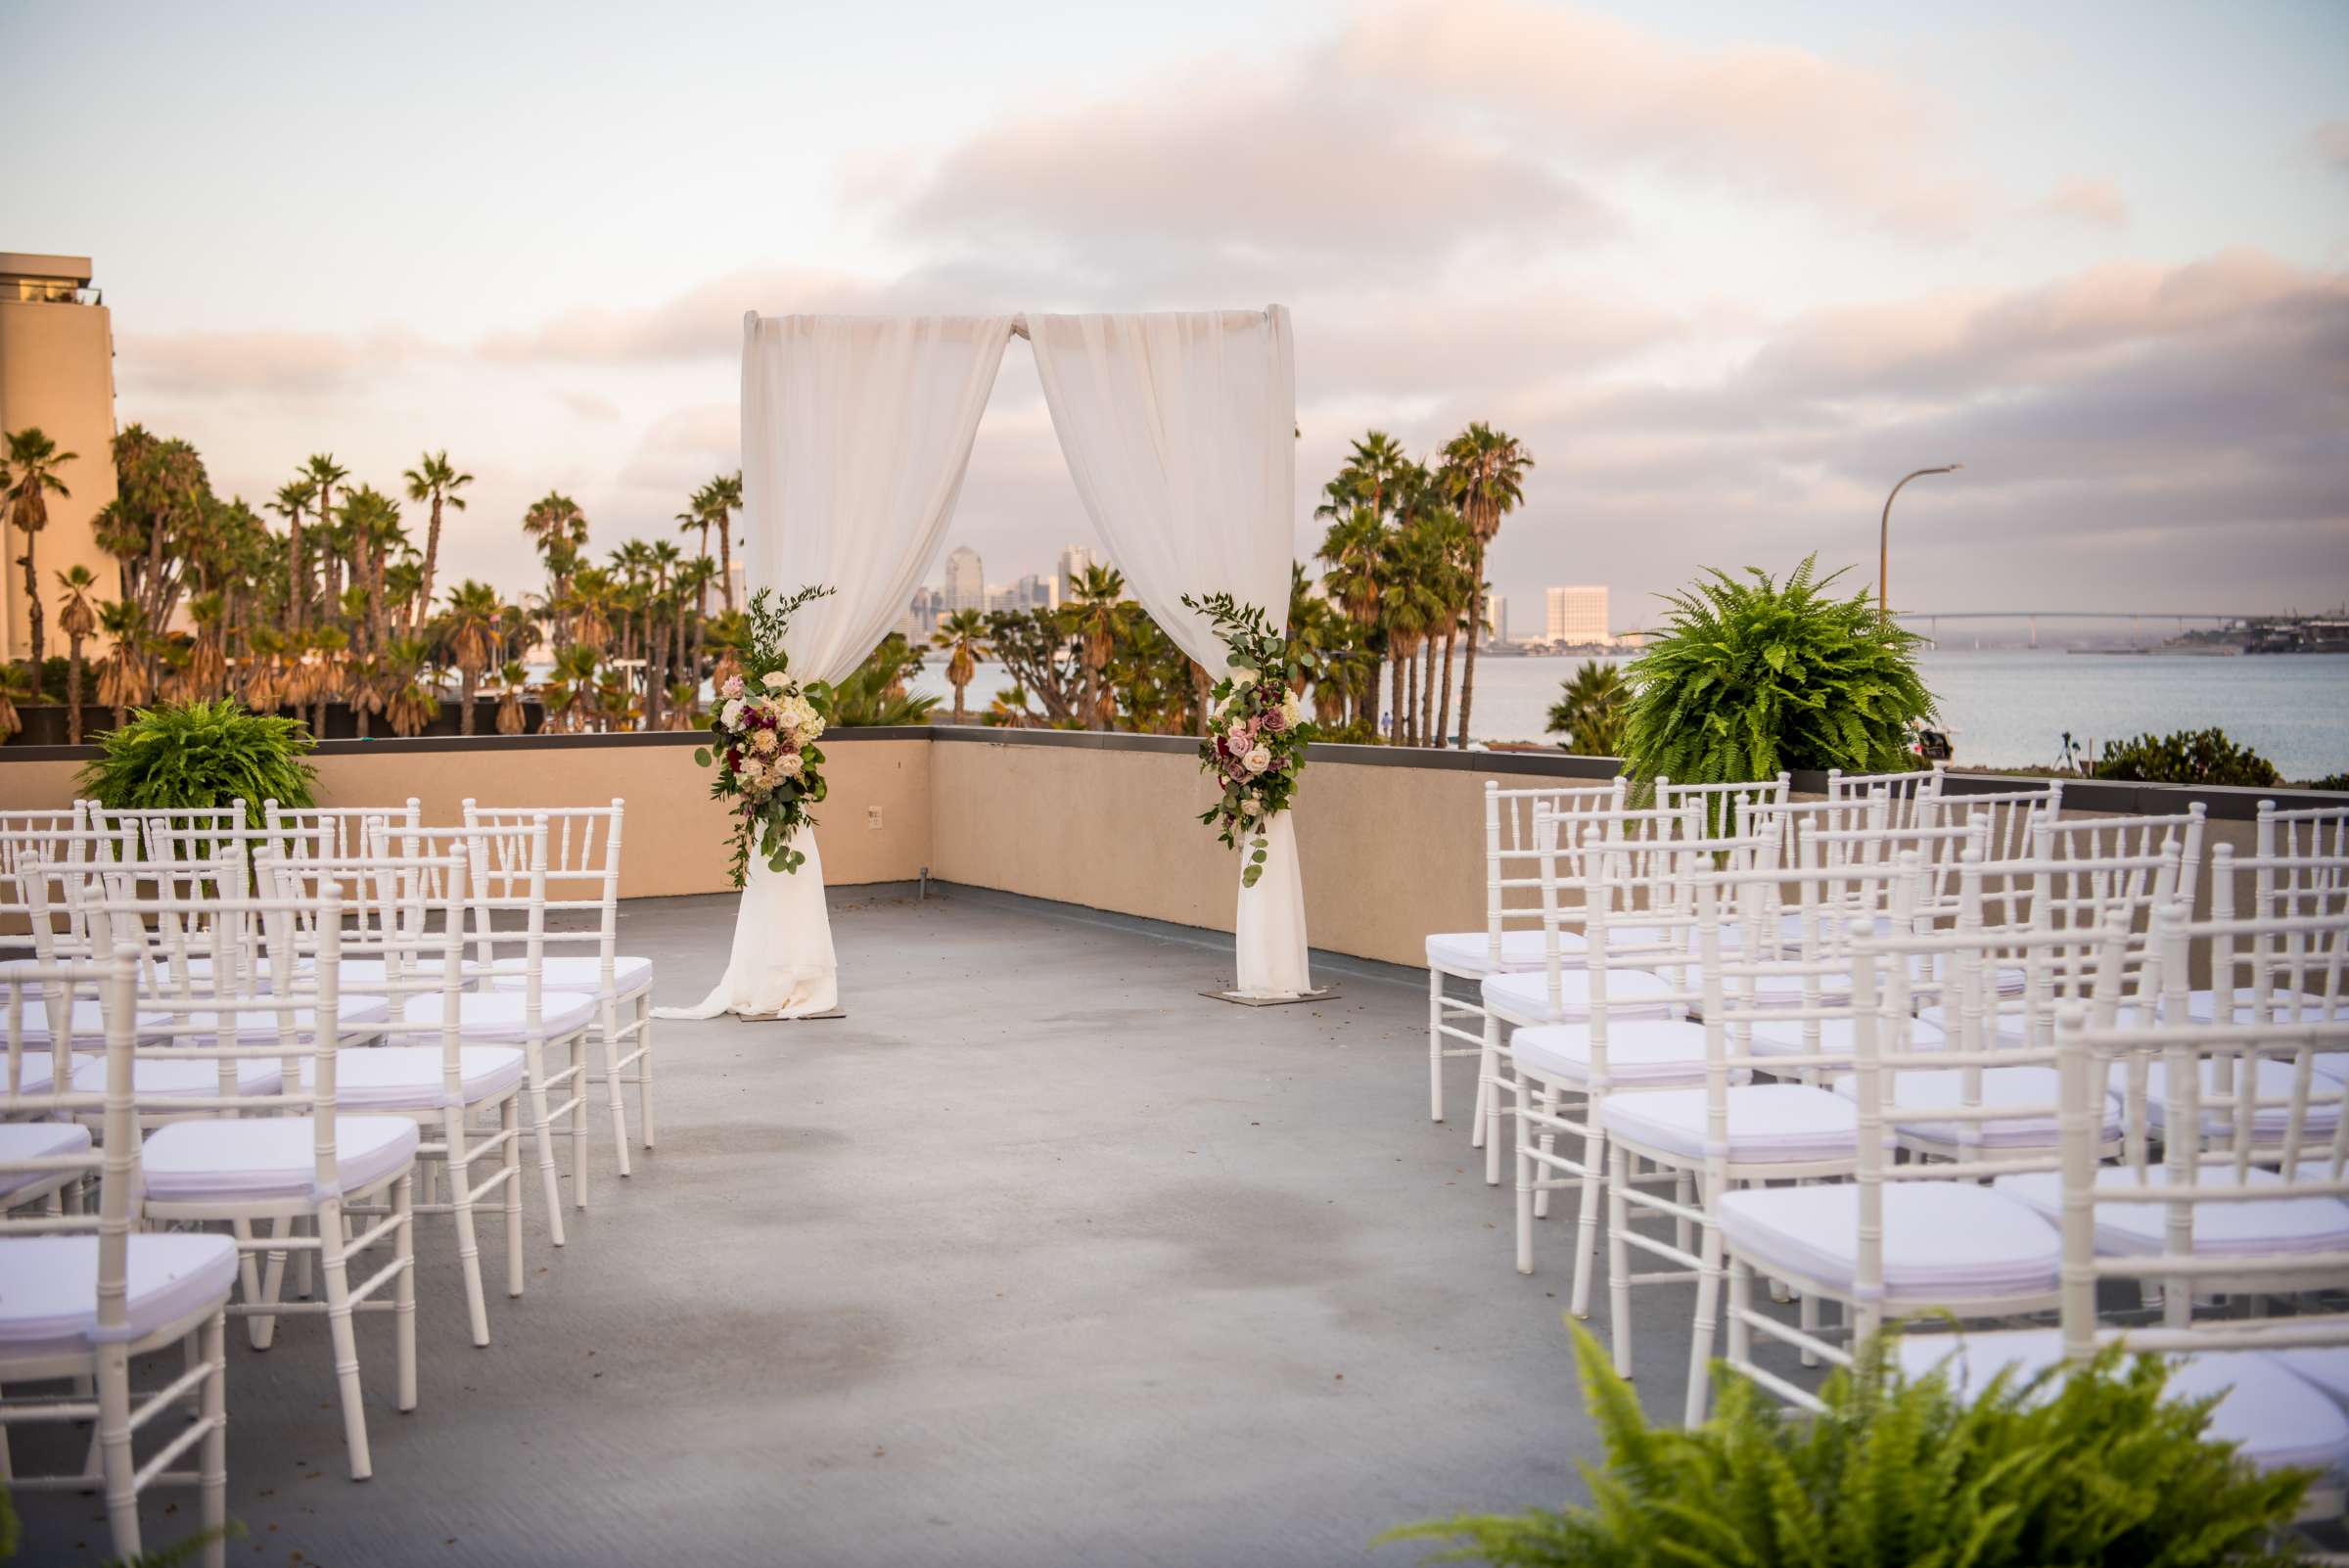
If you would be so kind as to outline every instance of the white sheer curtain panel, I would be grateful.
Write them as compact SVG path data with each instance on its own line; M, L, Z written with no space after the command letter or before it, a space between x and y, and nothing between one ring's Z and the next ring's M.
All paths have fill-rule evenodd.
M1217 672L1225 669L1225 652L1206 620L1181 607L1180 598L1224 592L1263 609L1276 625L1285 622L1294 543L1295 373L1288 313L1277 304L1264 311L1032 315L1026 321L1055 430L1080 495L1135 599L1189 656ZM1310 989L1303 893L1293 832L1284 814L1267 831L1267 861L1256 887L1240 889L1236 919L1238 991L1253 997L1290 996Z
M811 584L836 590L799 610L786 639L793 672L802 681L836 681L852 671L898 620L935 559L959 493L977 428L1013 325L1012 317L763 317L746 315L742 382L745 564L749 585L787 595ZM699 1006L662 1011L673 1017L710 1017L726 1012L792 1017L829 1011L837 1005L837 970L815 837L804 830L795 842L807 858L796 873L773 873L754 854L725 976Z

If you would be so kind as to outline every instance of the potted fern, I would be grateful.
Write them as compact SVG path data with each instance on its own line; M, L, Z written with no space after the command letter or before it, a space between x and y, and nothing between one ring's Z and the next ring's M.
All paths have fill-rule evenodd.
M287 807L314 805L315 770L303 760L316 743L298 720L250 713L232 698L213 703L164 704L136 712L128 723L100 736L101 756L86 766L76 782L82 794L114 809L188 809L221 807L242 798L252 826L260 826L262 802L272 799Z
M1818 1418L1787 1410L1746 1379L1720 1372L1718 1414L1698 1429L1653 1428L1599 1342L1570 1318L1587 1405L1605 1441L1606 1465L1586 1467L1591 1505L1510 1515L1466 1515L1404 1526L1381 1539L1454 1542L1441 1560L1488 1562L1511 1568L1644 1568L1648 1565L1811 1564L1816 1568L2013 1568L2222 1565L2246 1568L2300 1560L2284 1539L2315 1471L2258 1471L2203 1432L2215 1402L2166 1399L2167 1366L2153 1356L2125 1360L2117 1346L2087 1366L2021 1381L2004 1373L1971 1398L1957 1392L1939 1371L1911 1379L1899 1374L1885 1334L1862 1348L1855 1372L1832 1374L1819 1392L1827 1410Z
M1714 569L1684 594L1665 595L1672 609L1661 634L1626 671L1634 689L1623 739L1627 771L1636 780L1696 784L1767 780L1783 770L1840 768L1847 772L1887 772L1916 765L1910 747L1911 725L1934 715L1934 701L1914 668L1915 637L1882 617L1865 590L1840 599L1828 591L1841 572L1819 577L1813 555L1782 582L1749 567L1746 581Z

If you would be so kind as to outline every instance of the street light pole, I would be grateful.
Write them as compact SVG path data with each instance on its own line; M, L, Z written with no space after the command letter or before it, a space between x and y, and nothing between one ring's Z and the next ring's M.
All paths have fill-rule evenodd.
M1889 546L1889 516L1893 500L1907 484L1915 478L1955 472L1962 468L1962 464L1954 464L1924 468L1908 474L1894 485L1885 503L1880 524L1879 601L1879 620L1889 622L1888 579Z

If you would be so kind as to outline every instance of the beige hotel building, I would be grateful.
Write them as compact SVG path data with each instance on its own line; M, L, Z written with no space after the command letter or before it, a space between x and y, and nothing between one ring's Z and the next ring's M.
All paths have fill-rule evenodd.
M116 563L95 542L94 518L116 497L111 442L115 434L111 319L86 257L0 252L0 433L37 427L73 459L58 471L70 495L49 497L49 523L35 543L34 555L44 605L49 654L66 651L58 626L64 596L57 575L78 563L98 576L104 597L115 597L118 580ZM5 527L5 572L0 574L0 656L13 661L30 656L30 637L23 565L25 543L14 527Z

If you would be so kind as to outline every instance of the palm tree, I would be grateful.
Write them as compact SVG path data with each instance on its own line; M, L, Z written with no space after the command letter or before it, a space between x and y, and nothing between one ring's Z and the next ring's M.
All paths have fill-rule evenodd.
M521 661L510 661L499 671L501 686L496 716L496 727L500 734L522 734L528 721L523 702L527 678L527 669Z
M521 526L544 559L551 582L551 600L567 597L579 552L588 541L589 522L576 501L552 489L527 510ZM558 648L566 641L560 621L556 623Z
M441 534L444 507L463 511L468 503L458 491L473 482L473 476L455 471L444 449L423 454L417 467L404 472L408 499L431 502L418 603L430 607ZM470 707L466 715L470 734Z
M461 582L448 596L448 609L443 619L443 633L460 676L460 734L469 735L476 733L475 698L477 686L484 671L490 667L497 651L496 633L502 608L495 589L487 584L470 579Z
M6 505L6 521L23 534L24 553L17 562L23 567L33 688L36 694L45 653L45 612L35 565L35 539L48 524L47 495L70 498L69 490L57 473L64 464L77 460L77 453L59 451L54 441L37 427L28 427L6 435L6 458L0 462L0 501Z
M24 727L17 704L30 696L32 689L22 669L14 665L0 665L0 743L19 732Z
M1131 614L1124 601L1125 581L1120 571L1096 565L1088 565L1073 586L1074 633L1082 640L1082 661L1087 676L1085 717L1090 726L1105 729L1115 729L1115 695L1103 677L1114 648Z
M60 614L60 628L69 640L68 711L69 744L79 745L82 738L82 698L85 662L84 643L99 630L99 610L90 596L97 586L97 579L86 566L78 564L55 575L66 596Z
M387 559L392 550L406 541L396 501L368 484L347 494L342 515L344 530L354 550L354 567L364 580L352 586L364 588L363 609L367 652L381 655L388 641L385 587Z
M1630 688L1618 667L1587 659L1572 677L1562 683L1562 697L1548 711L1547 731L1567 735L1562 748L1578 756L1620 757L1630 711Z
M702 493L706 497L712 523L718 530L721 602L726 611L733 612L736 608L731 570L731 513L743 505L743 484L741 472L714 477Z
M316 498L317 489L315 481L302 477L279 486L268 508L288 522L286 575L288 630L300 631L306 599L306 576L301 557L301 525L304 512Z
M1366 726L1375 737L1380 667L1384 657L1377 637L1386 530L1382 517L1367 503L1353 505L1330 524L1316 556L1331 567L1323 579L1325 588L1358 629L1358 643L1368 658L1366 687L1356 687L1354 721Z
M1443 484L1448 495L1459 509L1471 531L1472 547L1469 568L1477 586L1471 600L1468 635L1462 673L1458 745L1468 746L1476 657L1485 618L1484 557L1506 515L1523 503L1523 478L1536 463L1521 441L1476 421L1444 448Z
M313 490L314 512L322 530L331 526L333 487L347 478L347 471L336 464L331 453L312 454L302 474ZM298 630L306 625L310 584L298 519L291 533L292 567L295 585L294 623ZM331 548L322 557L325 591L331 603L339 594L338 559Z
M984 617L976 610L964 609L953 612L932 636L934 645L950 651L946 670L948 680L954 691L952 721L959 725L966 721L965 689L975 675L975 666L978 661L990 658L992 652L983 640L988 630Z
M101 667L98 690L99 700L113 709L115 728L120 729L127 721L127 711L150 700L151 686L145 655L146 620L142 608L130 599L105 602L99 610L100 628L113 643L112 651Z

